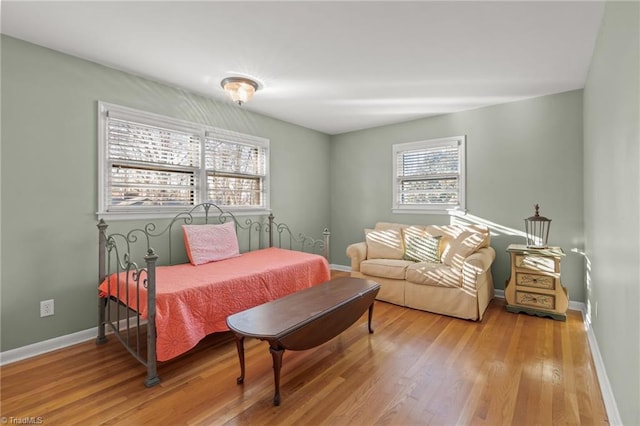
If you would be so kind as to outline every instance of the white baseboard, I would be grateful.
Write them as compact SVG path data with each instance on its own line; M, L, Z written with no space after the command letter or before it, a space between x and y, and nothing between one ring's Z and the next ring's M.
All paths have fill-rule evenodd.
M348 266L334 264L330 264L330 269L344 272L350 272L351 270L352 269Z
M585 303L580 302L570 302L569 309L577 310L582 313L583 321L596 372L609 422L609 424L615 426L623 424L616 403L594 332L587 320ZM0 366L8 364L87 341L97 338L98 328L94 327L90 329L51 339L0 353ZM350 267L331 264L331 269L348 272L350 271ZM495 297L504 298L504 290L495 289Z
M619 426L623 425L612 388L607 376L605 366L599 348L596 337L586 314L586 307L583 303L581 310L584 322L584 325L593 359L599 384L602 394L606 412L608 417L608 421L610 425Z
M89 329L39 342L11 350L0 352L0 366L26 359L50 352L56 350L65 348L77 344L96 339L98 335L98 327ZM127 326L127 319L121 319L118 326L120 330L125 330ZM108 325L106 328L106 335L113 334ZM146 320L141 320L140 325L146 324ZM129 319L133 321L135 317Z
M0 352L0 366L8 364L63 348L88 341L97 337L98 331L98 327L66 335L6 351Z

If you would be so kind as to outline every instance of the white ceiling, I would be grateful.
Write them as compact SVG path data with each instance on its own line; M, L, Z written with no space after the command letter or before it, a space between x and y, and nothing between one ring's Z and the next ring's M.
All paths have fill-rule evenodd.
M329 134L333 134L582 88L584 84L605 4L599 1L542 2L428 1L407 2L391 1L318 1L198 2L176 1L107 2L95 1L1 1L1 30L4 34L204 95L227 101L219 82L229 75L249 75L264 85L244 108Z

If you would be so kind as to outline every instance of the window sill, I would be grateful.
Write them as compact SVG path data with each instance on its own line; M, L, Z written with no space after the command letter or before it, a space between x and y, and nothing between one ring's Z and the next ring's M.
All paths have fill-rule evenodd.
M442 208L393 208L391 213L398 214L423 214L446 215L457 215L466 213L466 209L456 208L448 208L450 209Z
M112 221L122 221L158 219L171 219L181 213L186 213L190 210L187 208L183 209L166 211L132 211L98 212L96 213L98 220L102 219ZM259 209L254 209L224 210L225 213L232 213L235 217L256 216L268 216L272 211L268 209L261 208ZM199 210L193 213L193 217L204 217L204 210ZM208 213L210 217L215 217L221 213L212 210Z

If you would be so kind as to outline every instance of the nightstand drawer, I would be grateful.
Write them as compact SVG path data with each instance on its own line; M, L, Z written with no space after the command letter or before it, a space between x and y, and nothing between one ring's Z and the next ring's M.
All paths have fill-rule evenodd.
M545 289L554 290L555 288L555 281L554 277L550 276L533 274L521 273L516 272L516 285L523 286Z
M516 303L520 305L546 309L552 310L555 309L555 298L553 295L549 295L527 292L520 291L516 291Z
M515 266L521 268L528 268L530 269L548 272L555 272L555 260L550 257L535 256L527 255L515 255Z

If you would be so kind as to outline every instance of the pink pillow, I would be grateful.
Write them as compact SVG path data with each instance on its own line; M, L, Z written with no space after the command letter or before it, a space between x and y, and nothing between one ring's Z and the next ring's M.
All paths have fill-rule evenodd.
M210 262L222 260L233 257L239 256L239 248L236 233L235 224L232 222L216 225L183 225L184 238L186 250L190 261L193 265L198 265Z

